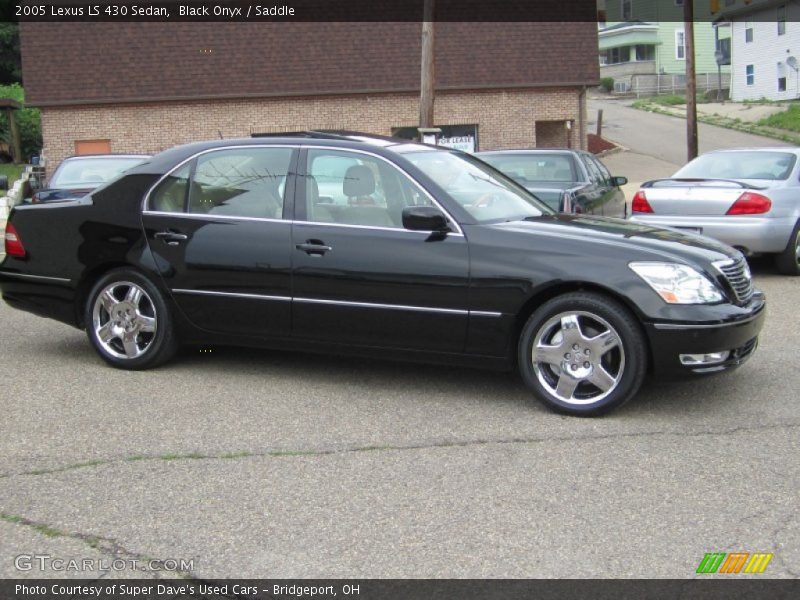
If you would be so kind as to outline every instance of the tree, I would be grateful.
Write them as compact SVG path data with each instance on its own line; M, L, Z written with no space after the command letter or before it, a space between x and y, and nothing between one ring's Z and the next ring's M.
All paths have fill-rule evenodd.
M0 22L0 85L4 85L16 83L21 83L22 79L20 51L19 30L18 23Z

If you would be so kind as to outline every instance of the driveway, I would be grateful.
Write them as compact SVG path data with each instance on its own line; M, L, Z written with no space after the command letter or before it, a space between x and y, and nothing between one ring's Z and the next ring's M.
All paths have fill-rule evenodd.
M800 374L793 349L800 346L796 317L800 280L778 277L768 264L756 265L757 280L770 296L770 312L759 351L742 369L721 377L646 386L636 399L605 419L580 419L554 415L532 401L517 376L473 370L293 353L218 348L184 354L166 367L145 373L109 369L93 354L82 332L0 305L0 374L3 384L3 414L0 431L0 577L39 577L40 570L17 571L14 557L36 554L62 558L192 560L187 574L198 577L692 577L705 552L774 552L767 574L774 578L800 575L800 526L797 513ZM87 576L48 570L45 575Z
M588 131L595 133L598 109L603 109L603 137L622 145L634 153L640 154L681 166L687 162L686 137L686 119L638 110L630 107L631 100L601 99L593 99L587 100L588 118ZM785 142L710 125L699 122L698 133L698 143L700 153L723 148L750 146L762 147L767 146L787 146L792 145Z

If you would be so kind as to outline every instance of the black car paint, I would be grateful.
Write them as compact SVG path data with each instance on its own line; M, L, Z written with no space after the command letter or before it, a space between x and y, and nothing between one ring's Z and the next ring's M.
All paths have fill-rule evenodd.
M595 181L589 171L585 161L598 160L587 152L578 150L558 149L542 149L540 150L510 150L477 152L474 156L490 163L492 156L519 156L543 154L562 154L568 156L573 170L577 175L572 182L559 182L518 180L526 189L538 197L550 198L557 188L571 196L571 210L566 212L623 218L627 217L627 211L624 194L620 188L614 184L613 177ZM564 211L563 196L557 203L547 202L553 210Z
M705 353L745 347L761 331L766 303L760 291L743 307L730 300L712 305L668 305L627 266L632 261L667 261L692 265L729 290L711 262L736 256L735 250L714 241L624 221L593 216L547 214L530 220L480 224L401 154L386 148L343 140L278 138L208 142L176 148L130 170L124 177L78 201L17 207L10 217L28 253L25 258L7 256L0 266L0 287L8 304L81 328L84 301L93 282L112 267L131 266L143 272L172 303L181 339L187 343L228 344L345 352L467 364L504 369L514 364L518 332L528 315L546 300L568 290L597 290L624 303L639 320L650 344L651 366L657 375L680 375L693 370L679 364L678 353ZM444 234L305 223L302 202L293 205L288 194L283 221L149 213L142 214L143 198L162 175L200 151L247 144L309 145L365 151L391 160L429 191L459 224L461 231ZM160 231L174 231L190 236L186 245L171 246L153 236ZM241 248L242 242L258 251L228 253L234 264L219 263L220 247ZM312 254L296 247L312 240L334 248L330 253ZM303 197L302 163L289 186L295 197ZM235 298L173 293L175 289L240 294ZM197 243L193 261L182 258ZM275 301L249 297L253 295L283 297ZM434 312L416 311L415 307L438 309ZM269 246L255 242L269 238Z

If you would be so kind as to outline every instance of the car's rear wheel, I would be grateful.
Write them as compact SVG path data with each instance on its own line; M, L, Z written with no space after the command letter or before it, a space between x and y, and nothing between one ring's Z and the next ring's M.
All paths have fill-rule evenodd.
M147 369L164 363L174 355L177 345L169 309L160 292L146 277L131 269L116 269L103 276L91 290L85 308L84 321L89 339L100 356L112 366L134 370Z
M780 254L776 256L776 264L779 271L783 274L796 276L800 275L800 222L795 227L785 250Z
M518 347L518 363L524 381L540 400L555 410L573 415L592 416L607 412L623 404L637 393L643 381L647 365L647 350L644 337L636 320L627 309L612 299L599 294L584 292L575 292L552 298L533 313L523 328Z

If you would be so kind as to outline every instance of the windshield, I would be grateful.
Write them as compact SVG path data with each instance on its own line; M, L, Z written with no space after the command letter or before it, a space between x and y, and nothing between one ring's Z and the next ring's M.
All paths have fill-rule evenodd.
M478 155L481 159L490 164L523 185L534 182L574 182L578 180L576 176L572 159L569 155L561 153L536 153L534 154L496 154Z
M468 155L435 150L413 152L405 154L406 158L433 180L455 201L459 203L475 220L481 223L514 220L551 214L551 210L514 181L503 175L481 161Z
M695 159L676 172L672 178L697 178L781 180L787 179L793 170L797 157L792 153L785 152L755 151L727 151L705 154Z
M112 180L124 171L143 162L147 157L125 157L103 158L82 158L66 160L59 166L50 182L50 188L79 187L94 188Z

